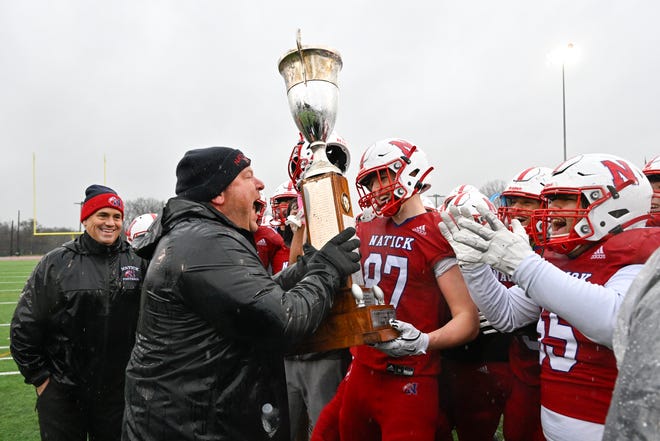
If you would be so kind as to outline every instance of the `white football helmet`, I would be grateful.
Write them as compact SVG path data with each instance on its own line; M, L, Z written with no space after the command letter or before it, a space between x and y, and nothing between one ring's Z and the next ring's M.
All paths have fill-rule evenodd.
M511 219L517 218L522 222L527 219L531 219L533 210L523 208L513 207L512 198L524 198L536 200L541 205L541 193L552 173L552 169L545 167L532 167L526 169L514 176L502 193L500 199L501 205L498 210L498 216L506 225L510 225ZM524 226L528 234L535 234L531 228L533 224L531 221Z
M471 191L458 193L451 200L445 208L446 210L452 207L457 207L460 211L464 207L468 210L476 222L482 225L487 225L487 221L483 218L477 209L478 206L486 207L491 212L495 214L497 213L497 209L493 203L484 194L477 190L473 190Z
M591 242L596 242L625 230L644 226L648 215L652 193L651 186L641 170L632 163L617 156L605 154L583 154L570 159L559 165L553 172L541 193L546 208L534 211L532 222L536 225L538 221L542 227L535 243L546 246L553 251L565 254L572 253L578 246ZM577 206L572 209L547 208L548 201L552 200L558 195L571 195L577 197ZM567 234L553 234L551 227L553 219L575 221L571 229Z
M452 200L459 194L467 192L479 192L478 188L470 184L460 184L452 189L445 198L441 206L440 211L444 211L449 205Z
M285 181L277 187L270 200L272 218L271 223L272 226L278 226L283 225L286 220L288 208L291 201L297 199L297 192L293 182L289 181Z
M299 190L301 181L305 176L305 172L311 165L313 161L313 153L309 145L305 143L302 133L297 144L294 146L290 155L288 166L288 173L291 180ZM330 163L334 165L340 170L342 174L346 173L350 164L350 154L346 141L340 136L336 132L332 132L326 142L326 155Z
M125 232L128 242L132 243L134 239L143 235L147 232L149 228L156 218L158 214L152 213L146 213L136 217L129 225Z
M350 165L350 154L346 140L340 136L340 135L333 131L328 137L326 141L326 155L330 163L336 166L340 170L342 174L346 173Z
M359 204L361 208L372 207L377 215L392 216L398 212L402 203L414 195L425 191L431 186L423 181L434 168L428 165L426 154L407 141L400 139L386 139L371 145L364 153L360 161L360 168L356 180L356 184L359 196ZM378 189L374 191L370 190L373 179L378 179L379 184Z

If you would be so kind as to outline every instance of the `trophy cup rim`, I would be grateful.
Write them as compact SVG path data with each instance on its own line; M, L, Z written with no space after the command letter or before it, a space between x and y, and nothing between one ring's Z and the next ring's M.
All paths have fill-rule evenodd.
M340 69L343 67L343 63L341 55L339 51L331 47L318 45L304 45L299 48L301 49L295 48L288 51L278 59L277 66L278 64L278 70L282 75L282 65L284 60L294 54L301 52L312 51L316 51L328 54L338 62Z

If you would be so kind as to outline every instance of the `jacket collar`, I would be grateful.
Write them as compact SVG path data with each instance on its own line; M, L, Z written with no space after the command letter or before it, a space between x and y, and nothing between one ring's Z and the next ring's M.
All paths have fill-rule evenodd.
M182 221L197 218L219 223L238 232L251 242L254 240L251 232L237 226L209 203L205 202L197 202L179 197L175 197L168 200L163 210L162 215L157 217L152 226L146 234L135 239L132 245L140 257L150 259L154 252L157 244L164 235Z
M66 243L63 246L71 250L80 254L107 254L119 252L128 246L128 244L122 240L122 235L112 244L108 246L100 243L95 240L86 232L85 232L74 240Z

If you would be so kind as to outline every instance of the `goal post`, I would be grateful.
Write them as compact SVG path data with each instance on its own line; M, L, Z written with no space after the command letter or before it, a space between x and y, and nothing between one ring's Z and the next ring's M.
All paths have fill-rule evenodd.
M36 155L33 151L32 156L32 166L33 188L33 236L71 236L72 240L76 236L82 234L82 231L70 231L48 232L38 231L37 210L37 196L36 173ZM104 154L103 159L103 183L105 186L106 178L106 159Z

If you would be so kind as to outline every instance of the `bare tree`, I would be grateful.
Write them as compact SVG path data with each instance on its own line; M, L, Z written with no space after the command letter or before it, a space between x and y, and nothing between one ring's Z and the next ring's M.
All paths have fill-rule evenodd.
M496 207L500 207L500 197L499 197L506 187L506 182L502 180L493 180L485 183L479 190L482 193L487 196Z
M165 203L162 201L152 198L136 198L138 199L125 201L124 223L124 227L127 228L131 221L136 217L142 214L149 213L153 213L160 214Z

